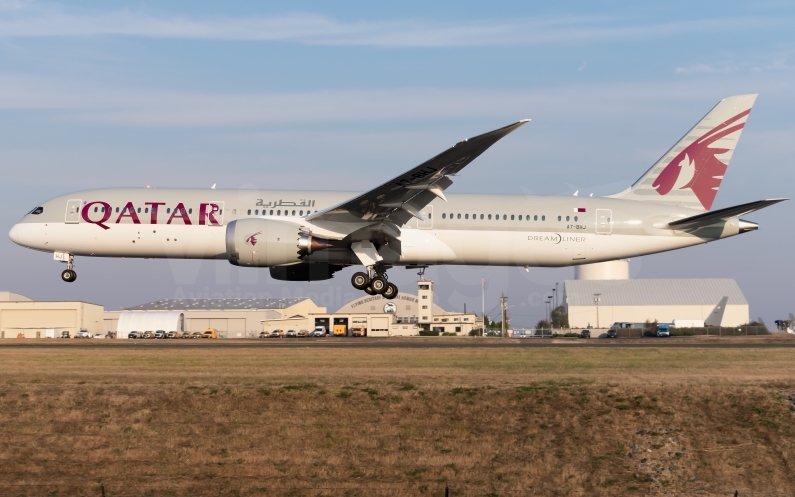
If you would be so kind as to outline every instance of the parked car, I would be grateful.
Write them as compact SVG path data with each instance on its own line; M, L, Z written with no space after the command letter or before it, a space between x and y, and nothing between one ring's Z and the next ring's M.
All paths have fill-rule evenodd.
M151 331L147 331L143 334L142 338L147 339L154 339L155 337L155 333Z
M302 337L307 337L308 333L307 330L300 330L296 333L297 337L298 337L304 338Z
M657 327L656 332L656 336L659 337L668 337L670 336L670 332L669 325L665 324L659 324Z
M94 339L104 339L106 338L105 335L99 334L95 334L91 337Z
M130 331L128 334L128 339L137 339L141 338L141 334L137 331Z
M281 333L280 335L279 330L274 330L274 331L270 333L269 338L279 338L281 337Z
M192 336L191 332L187 331L186 331L182 333L181 338L184 339L188 339L192 338Z
M219 337L218 332L216 329L212 328L207 328L203 334L203 338L216 339L220 338Z
M61 332L61 338L70 338L70 332L65 330Z
M259 338L268 338L269 336L268 332L264 331L263 331L259 333Z
M203 336L205 335L201 332L193 332L190 337L191 338L197 339L205 337Z
M294 338L297 336L295 330L287 330L286 334L285 332L285 337L288 338Z
M579 333L578 337L581 338L591 338L591 335L589 330L583 330Z
M607 333L607 338L616 338L617 336L617 330L615 329L609 329Z
M181 338L181 333L177 331L170 331L166 334L166 338L171 339L176 339Z
M323 330L314 329L309 335L311 337L325 337L325 331Z
M154 338L157 339L163 339L167 337L166 334L167 333L163 330L156 330L154 334Z
M76 336L76 338L90 338L93 336L86 330L80 330Z

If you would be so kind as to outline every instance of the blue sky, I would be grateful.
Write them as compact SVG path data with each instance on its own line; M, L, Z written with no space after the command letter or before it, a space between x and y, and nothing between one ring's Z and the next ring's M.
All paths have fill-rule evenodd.
M716 201L715 208L763 198L789 196L793 178L795 94L795 6L790 2L605 2L561 2L538 6L528 2L403 2L387 5L371 2L223 2L37 2L0 0L0 222L8 228L40 200L75 190L119 186L146 186L251 188L366 189L417 164L464 138L528 117L534 121L495 146L461 173L451 191L572 194L574 190L605 195L627 187L721 98L738 92L760 94ZM271 281L265 271L245 274L223 262L78 259L78 281L70 286L59 281L60 265L44 254L26 250L0 239L0 287L41 299L83 299L115 308L167 297L213 294L312 295L332 309L356 295L347 282L349 271L327 284L284 284ZM793 208L790 201L748 217L760 223L761 231L700 247L632 260L633 277L735 277L751 303L751 317L778 318L795 309L788 285L795 273L788 259ZM545 312L538 299L556 282L572 277L572 269L526 271L514 268L437 268L428 271L438 282L437 302L445 308L480 308L480 277L489 278L488 300L494 305L501 289L509 294L516 325L531 325ZM415 273L396 268L389 276L406 290L412 289Z

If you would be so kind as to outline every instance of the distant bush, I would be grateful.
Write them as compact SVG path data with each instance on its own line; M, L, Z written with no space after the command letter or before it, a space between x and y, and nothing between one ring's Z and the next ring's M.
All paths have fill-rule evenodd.
M453 332L446 332L442 333L442 336L457 336L457 333Z
M439 336L441 333L437 330L420 330L419 335L422 336Z
M651 331L647 330L648 331L644 331L643 336L646 337L656 337L656 329L655 331Z
M478 336L479 334L479 330L475 329L472 329L468 334L468 336Z
M694 336L695 332L691 330L671 330L670 333L671 336Z

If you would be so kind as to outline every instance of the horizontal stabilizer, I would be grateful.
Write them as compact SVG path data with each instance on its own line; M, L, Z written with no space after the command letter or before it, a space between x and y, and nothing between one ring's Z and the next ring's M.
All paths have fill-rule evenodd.
M674 229L680 229L693 228L712 225L718 222L750 213L780 202L788 199L781 198L773 199L761 200L722 209L711 211L674 221L667 224L667 228Z

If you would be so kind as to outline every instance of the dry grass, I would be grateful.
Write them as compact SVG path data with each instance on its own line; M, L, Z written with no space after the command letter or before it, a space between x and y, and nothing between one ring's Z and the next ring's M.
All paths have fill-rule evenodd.
M178 348L0 348L0 486L4 495L97 495L102 481L109 497L124 495L443 495L448 484L452 495L566 495L669 494L739 495L791 495L795 475L793 416L786 395L795 392L795 353L789 349L678 349L566 348L476 349Z

